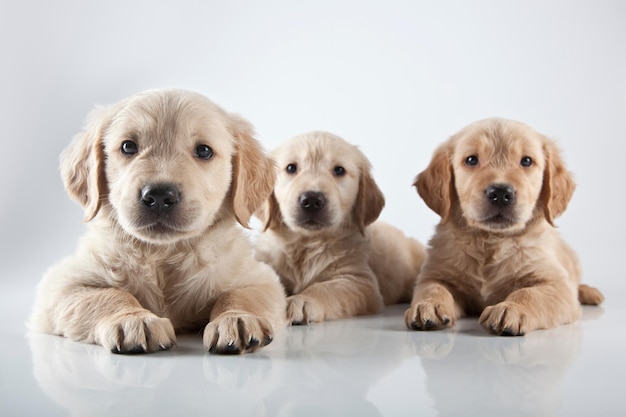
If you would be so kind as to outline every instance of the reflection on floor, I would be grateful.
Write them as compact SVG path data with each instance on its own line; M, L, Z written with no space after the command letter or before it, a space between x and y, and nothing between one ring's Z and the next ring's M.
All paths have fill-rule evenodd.
M594 322L602 312L601 308L585 310L584 321L550 330L533 332L524 337L505 338L487 334L474 319L462 319L453 330L427 333L405 330L402 318L405 306L395 306L387 309L383 315L336 321L310 326L288 328L267 348L256 353L242 356L218 356L204 353L200 335L186 335L179 338L177 347L171 351L147 355L124 356L112 354L102 347L71 342L64 338L30 333L27 339L31 349L34 375L42 391L63 409L76 416L145 415L204 415L289 416L351 415L374 416L399 413L430 415L503 415L506 411L519 416L546 416L558 414L570 393L564 393L564 383L573 364L579 359L584 326Z

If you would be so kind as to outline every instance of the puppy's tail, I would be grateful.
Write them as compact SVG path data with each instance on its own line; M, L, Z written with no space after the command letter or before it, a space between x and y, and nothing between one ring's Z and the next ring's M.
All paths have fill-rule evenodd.
M599 305L604 301L604 297L602 293L597 289L593 287L588 286L584 284L580 284L578 288L578 298L580 303L584 305Z

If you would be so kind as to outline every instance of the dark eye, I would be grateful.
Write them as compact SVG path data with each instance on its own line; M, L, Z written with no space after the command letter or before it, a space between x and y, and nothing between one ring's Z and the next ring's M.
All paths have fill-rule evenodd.
M133 155L137 153L138 151L138 146L136 142L130 140L126 140L122 142L120 149L123 154L129 155Z
M213 150L210 146L203 144L201 144L196 146L195 152L195 156L200 159L207 160L212 158L214 154Z
M521 159L520 164L524 167L530 167L533 163L532 158L528 157L529 156L525 156Z
M293 164L288 164L286 168L286 172L289 174L295 174L297 171L297 165L292 163Z
M336 166L333 170L333 174L338 177L344 176L346 172L344 167L340 166Z
M468 156L465 160L465 164L469 166L474 166L478 165L479 161L478 157L475 155L470 155L472 156Z

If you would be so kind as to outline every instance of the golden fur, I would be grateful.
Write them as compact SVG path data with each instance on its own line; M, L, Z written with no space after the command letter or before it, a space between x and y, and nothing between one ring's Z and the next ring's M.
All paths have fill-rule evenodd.
M379 312L386 303L409 302L417 274L425 256L425 249L421 244L390 225L376 221L384 205L384 197L371 175L369 162L361 151L337 136L323 132L312 132L291 139L274 151L271 156L277 161L278 173L274 190L259 216L264 221L266 230L259 236L256 248L256 257L272 266L278 273L287 292L287 320L295 325ZM316 209L314 203L322 204Z
M204 346L211 352L232 353L251 351L269 343L277 330L284 325L284 292L274 271L253 259L252 247L234 219L246 227L251 215L270 194L275 176L273 166L253 137L251 125L237 116L227 113L202 95L180 90L151 90L130 97L116 104L95 110L89 117L85 130L77 135L61 157L61 172L68 194L84 206L88 229L76 252L50 269L40 284L30 324L33 330L65 336L74 340L99 344L116 353L149 352L168 349L175 344L175 332L204 330Z
M503 119L487 119L467 126L439 147L426 170L417 176L415 183L419 194L430 208L442 217L430 244L427 260L420 272L410 308L406 311L405 320L408 327L417 330L434 330L452 326L457 318L467 315L480 315L480 323L488 330L499 335L522 335L532 330L550 328L577 320L581 313L580 303L599 304L604 298L598 290L580 284L581 274L576 254L560 237L552 222L566 209L575 187L574 181L567 170L553 141L522 123Z

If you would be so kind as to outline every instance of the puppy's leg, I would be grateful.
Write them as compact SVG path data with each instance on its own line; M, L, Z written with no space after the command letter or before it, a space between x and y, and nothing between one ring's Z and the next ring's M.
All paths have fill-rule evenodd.
M436 280L420 280L415 288L412 304L405 312L405 322L408 328L415 330L438 330L453 326L457 318L463 315L463 310L455 301L453 295L445 284Z
M599 305L604 301L604 297L602 293L597 289L593 287L588 286L584 284L580 284L578 288L578 298L580 303L584 305Z
M505 336L521 336L532 330L553 328L559 325L574 322L580 317L581 311L576 292L572 286L557 282L551 282L530 287L522 288L514 291L506 297L504 301L485 308L479 319L482 326L495 334Z
M287 298L287 321L296 325L350 317L367 314L379 313L383 307L383 301L378 289L376 281L373 275L363 276L347 275L343 276L335 276L330 280L316 283L308 287L300 293Z
M222 294L218 299L212 309L210 321L205 328L203 338L203 343L206 349L213 353L235 354L254 351L272 342L275 332L285 324L284 317L285 299L282 287L277 284L253 285L228 291Z
M77 341L100 344L114 353L133 353L152 352L171 348L175 343L175 332L169 319L159 317L142 307L138 301L128 292L115 288L80 286L75 286L62 289L45 302L47 307L41 309L34 315L31 327L35 330L43 331L64 336ZM40 296L51 297L50 292ZM38 304L45 303L39 299Z

